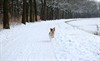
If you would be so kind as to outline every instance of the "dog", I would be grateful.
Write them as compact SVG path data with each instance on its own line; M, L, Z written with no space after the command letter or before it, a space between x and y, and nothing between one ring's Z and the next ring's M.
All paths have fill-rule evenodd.
M52 40L54 38L55 32L55 26L54 28L50 28L49 35L50 40Z

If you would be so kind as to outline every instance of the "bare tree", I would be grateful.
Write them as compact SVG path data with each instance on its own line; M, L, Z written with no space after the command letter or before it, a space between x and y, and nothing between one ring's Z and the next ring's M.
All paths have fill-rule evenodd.
M25 24L26 24L26 0L23 0L23 8L22 19L22 23Z
M37 7L36 0L34 0L34 11L35 17L35 21L37 21Z
M5 29L9 29L10 28L9 23L9 0L4 0L3 5L3 28Z
M47 19L46 18L45 16L46 12L45 13L46 9L46 0L41 0L42 5L41 10L41 17L39 17L43 20Z
M27 2L26 5L26 22L30 22L28 20L29 8L29 2Z
M33 10L33 0L29 0L30 8L30 22L34 22Z

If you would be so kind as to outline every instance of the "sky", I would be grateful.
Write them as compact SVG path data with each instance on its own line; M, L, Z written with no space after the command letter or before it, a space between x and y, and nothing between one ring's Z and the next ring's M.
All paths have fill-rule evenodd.
M100 2L100 0L88 0L91 1Z

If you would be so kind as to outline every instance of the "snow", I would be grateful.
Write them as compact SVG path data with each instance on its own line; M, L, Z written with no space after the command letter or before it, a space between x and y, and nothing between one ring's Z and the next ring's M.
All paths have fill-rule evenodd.
M88 20L84 23L83 22L84 19L64 19L52 21L44 21L32 23L28 23L25 25L20 25L12 27L11 28L10 30L4 30L0 31L0 61L100 61L100 36L97 36L84 31L76 27L76 25L83 26L82 24L86 25L86 26L91 23L94 24L94 23L96 24L100 23L95 21L100 18L94 18L95 20L94 22L91 22L89 21L93 19L86 19L84 20ZM50 27L55 27L56 29L55 34L55 38L50 41L49 38L48 34L49 32L49 28L52 28ZM79 20L77 21L72 21L70 20Z
M68 22L68 24L69 24L82 30L86 31L87 32L95 34L97 31L100 36L100 18L90 18L90 19L87 18L87 19L74 19L73 22ZM97 28L97 26L99 27ZM88 21L88 22L87 22ZM98 29L99 28L99 29Z

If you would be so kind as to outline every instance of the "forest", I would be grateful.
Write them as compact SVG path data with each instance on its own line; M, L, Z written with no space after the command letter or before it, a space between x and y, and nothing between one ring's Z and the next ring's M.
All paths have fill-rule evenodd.
M35 22L40 20L44 21L49 20L62 19L77 18L87 18L100 17L100 2L96 2L92 0L93 1L85 0L0 0L0 24L2 24L4 29L10 29L10 23L13 22L19 22L25 24L27 23L25 22Z

